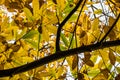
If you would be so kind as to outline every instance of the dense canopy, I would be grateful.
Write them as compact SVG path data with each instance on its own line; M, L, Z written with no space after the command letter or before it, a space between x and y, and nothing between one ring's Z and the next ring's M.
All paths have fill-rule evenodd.
M83 80L119 80L120 74L120 19L119 21L120 15L120 0L0 0L0 80L57 80L74 79Z

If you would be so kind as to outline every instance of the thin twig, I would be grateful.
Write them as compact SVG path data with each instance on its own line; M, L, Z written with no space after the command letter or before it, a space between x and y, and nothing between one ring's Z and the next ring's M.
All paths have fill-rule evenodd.
M101 44L103 42L108 35L112 30L116 24L120 17L120 13L117 18L111 27L108 31L103 37L100 42Z

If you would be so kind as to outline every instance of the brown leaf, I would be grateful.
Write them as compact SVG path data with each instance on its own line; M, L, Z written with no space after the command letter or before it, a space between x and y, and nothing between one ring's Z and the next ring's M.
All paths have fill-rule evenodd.
M72 70L74 70L77 66L78 62L77 55L75 55L72 62Z
M91 56L90 52L85 52L84 54L85 60L89 60Z
M115 78L115 80L120 80L120 72Z
M13 52L16 52L20 49L20 45L12 45L11 50L12 48Z
M94 67L94 63L90 60L86 60L88 61L84 61L88 66L93 67Z
M1 63L0 66L0 70L3 70L4 68L4 64Z
M57 4L57 1L55 0L51 0L56 4Z
M38 31L41 35L42 33L42 26L39 26L38 29Z
M116 36L116 35L114 30L111 30L111 31L108 35L110 39L111 40L115 40ZM103 28L105 33L107 33L111 26L104 26L104 28Z
M114 65L116 61L116 58L113 52L113 51L110 50L109 52L109 56L110 62L113 66Z
M39 6L41 9L41 6L45 3L47 2L44 0L39 0Z
M78 80L84 80L84 75L82 73L78 73Z
M103 74L106 79L108 79L109 75L107 74L109 74L109 70L106 68L107 69L102 69L100 70L102 74Z
M33 70L29 70L28 73L29 76L33 75L34 71Z
M0 36L0 42L1 42L5 41L5 37L1 35Z
M60 76L59 77L58 79L62 80L65 79L67 74L66 73Z
M83 38L86 34L85 30L84 32L83 30L80 35L80 38Z

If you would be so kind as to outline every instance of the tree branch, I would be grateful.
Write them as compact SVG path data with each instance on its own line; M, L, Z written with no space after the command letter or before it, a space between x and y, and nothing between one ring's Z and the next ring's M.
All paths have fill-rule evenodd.
M114 23L113 23L111 27L108 31L103 37L100 42L102 45L102 43L108 35L112 30L118 21L120 17L120 13L117 18Z
M94 50L101 49L109 47L117 46L120 45L120 40L114 40L116 41L111 41L103 42L102 46L100 42L99 44L99 42L94 44L82 46L77 48L72 49L64 51L60 51L53 54L40 59L30 63L26 64L25 65L13 68L4 70L0 70L0 77L12 76L13 75L27 71L38 67L43 65L57 60L65 57L79 53L79 54L83 52L89 52Z
M78 8L82 2L84 0L79 0L79 1L75 7L68 15L62 22L59 26L57 31L56 44L56 51L60 51L60 47L59 44L60 40L60 36L61 30L64 25L74 13Z

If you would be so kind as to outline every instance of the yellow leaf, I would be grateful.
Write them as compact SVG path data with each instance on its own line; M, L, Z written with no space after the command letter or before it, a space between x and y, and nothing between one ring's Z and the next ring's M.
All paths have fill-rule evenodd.
M11 76L9 80L19 80L19 75L14 75L12 78Z
M46 69L46 66L44 65L39 67L35 70L38 72L40 72Z
M1 54L0 55L0 63L3 63L1 62L6 61L6 59L5 55Z
M14 67L10 64L12 63L7 63L4 65L4 69L7 69L12 68Z
M99 50L99 54L102 58L105 63L107 63L109 60L108 53L108 49L101 49L103 50Z
M49 77L51 74L48 72L41 72L39 73L38 73L34 76L39 77Z
M117 3L120 3L120 0L113 0Z
M82 20L83 18L82 23L82 27L84 31L85 29L85 31L90 29L90 25L91 25L89 21L89 17L85 14L84 13Z
M0 4L3 4L5 1L6 0L0 0Z
M88 42L86 43L90 44L94 42L95 41L95 37L96 36L92 35L92 33L87 33L88 37Z
M104 64L102 60L100 60L98 64L98 68L101 69L102 68Z
M64 67L63 66L56 69L58 70L58 71L56 75L57 78L61 76L62 76L62 75L64 72Z
M99 18L95 18L93 21L92 25L91 28L92 26L92 31L96 31L98 29L99 23Z
M109 26L112 26L115 20L113 17L109 17Z
M119 19L116 24L118 32L119 30L120 32L120 19Z
M96 76L91 80L107 80L104 76L103 74L99 74Z
M9 77L0 77L0 80L9 80Z
M26 7L24 8L23 9L23 10L28 20L28 21L32 22L33 21L33 17L31 11ZM33 1L34 1L35 0L33 0Z
M69 66L72 67L72 61L70 61L74 59L73 58L72 56L68 57L66 59Z
M32 62L33 60L33 58L26 56L21 58L23 63Z
M21 47L25 50L28 50L29 48L29 46L25 44L28 44L23 40L21 38L20 43Z
M49 31L50 32L56 34L57 32L57 27L56 26L52 26L48 25L49 26L46 26Z
M21 73L19 75L20 79L25 80L27 80L29 76L25 75L27 74Z
M46 41L49 41L49 33L46 27L44 26L42 26L42 39Z
M61 11L65 8L65 0L57 0L58 7L59 7Z
M33 11L34 16L36 19L39 15L38 11L39 13L39 0L34 0L32 1Z

